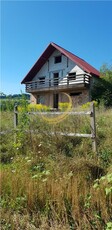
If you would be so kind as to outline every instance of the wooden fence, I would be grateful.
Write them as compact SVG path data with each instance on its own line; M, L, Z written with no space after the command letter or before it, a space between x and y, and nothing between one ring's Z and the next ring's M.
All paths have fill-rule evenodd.
M92 142L92 148L93 152L97 152L96 134L96 130L95 115L95 107L93 102L91 102L90 109L89 111L82 111L78 112L72 111L73 112L68 112L68 115L78 115L80 116L85 115L89 115L90 117L90 123L91 133L89 134L73 133L69 133L59 132L55 133L58 135L58 134L63 136L74 137L80 137L91 138ZM18 113L17 104L14 108L14 127L16 130L18 123ZM63 113L65 112L40 112L42 113L38 112L30 112L30 114L34 114L41 115L41 114L46 115L46 114L53 115L58 115ZM54 135L54 132L50 133L53 135Z

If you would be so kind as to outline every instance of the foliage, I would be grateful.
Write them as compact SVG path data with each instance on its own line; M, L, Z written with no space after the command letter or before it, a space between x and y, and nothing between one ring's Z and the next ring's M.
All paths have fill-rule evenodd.
M88 102L82 105L82 109L89 109L90 108L91 102ZM98 102L97 101L93 101L95 107L98 107Z
M95 183L93 187L96 189L98 189L102 186L102 182L104 186L103 186L106 196L111 195L112 191L112 173L110 173L108 174L107 175L102 177L99 179L95 180Z
M60 111L64 111L68 108L69 104L68 102L63 102L65 103L59 102L59 107Z
M12 162L12 161L15 156L15 152L13 148L14 134L13 132L9 132L8 134L5 134L5 132L1 135L0 142L0 157L1 163L7 164L11 162Z
M106 230L111 230L112 228L112 222L108 222L106 226Z
M9 96L8 96L5 98L0 100L0 110L3 111L13 111L14 110L14 106L15 104L20 105L22 106L23 104L23 100L25 104L25 101L27 105L28 103L27 95L26 94L22 94L17 97Z
M104 165L108 165L111 160L112 156L112 150L107 148L104 148L100 153L100 158L102 161Z
M35 105L31 104L29 106L28 104L28 109L29 113L31 111L42 111L40 112L46 111L44 112L49 111L50 111L50 107L47 106L42 104L33 104Z
M112 106L112 66L110 67L106 64L102 66L101 71L101 78L97 79L97 81L95 81L91 92L92 96L92 100L95 100L99 102L97 103L103 103L105 107L109 107Z
M2 99L0 102L0 110L3 111L13 111L14 109L15 100L11 99L10 101L10 99L4 100L6 99Z
M37 112L35 111L40 112L45 112L50 111L50 107L47 106L42 104L28 104L26 108L26 111L29 112ZM18 106L18 111L20 112L24 111L24 106L20 105L22 106Z
M94 184L93 188L98 191L99 190L101 192L103 190L106 197L107 203L108 203L110 199L111 201L112 189L112 173L108 173L107 175L101 177L100 179L96 179ZM112 222L108 222L106 224L106 228L104 229L108 230L111 230L112 228ZM109 212L111 210L111 206L110 208ZM112 220L110 217L110 221Z

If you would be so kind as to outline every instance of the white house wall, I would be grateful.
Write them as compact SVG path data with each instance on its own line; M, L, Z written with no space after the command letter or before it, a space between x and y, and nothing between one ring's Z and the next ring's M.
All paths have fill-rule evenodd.
M64 82L67 78L67 74L70 72L76 72L76 75L82 74L83 77L84 71L72 61L69 58L67 61L67 57L63 55L62 55L62 59L61 63L56 63L55 65L54 61L54 57L60 55L61 55L61 53L57 50L56 49L50 57L49 60L49 65L47 60L45 64L44 64L40 70L33 79L32 81L36 81L37 80L41 77L45 77L47 83L50 76L51 79L53 79L53 75L55 72L59 72L59 78L61 78L60 84L64 84ZM52 81L51 84L52 86ZM76 78L77 80L77 77Z

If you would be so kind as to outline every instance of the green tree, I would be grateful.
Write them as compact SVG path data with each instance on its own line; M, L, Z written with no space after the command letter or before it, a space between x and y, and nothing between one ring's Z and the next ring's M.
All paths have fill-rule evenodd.
M107 66L109 65L105 64L101 67L100 72L100 77L94 84L91 92L92 98L92 100L95 100L99 102L103 102L104 106L107 107L111 107L112 105L112 66Z

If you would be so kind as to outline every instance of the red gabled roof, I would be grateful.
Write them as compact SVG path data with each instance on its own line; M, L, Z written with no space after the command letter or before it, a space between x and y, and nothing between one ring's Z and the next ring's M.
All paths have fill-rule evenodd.
M32 80L34 77L39 71L45 63L56 49L59 51L74 62L76 64L80 67L85 71L89 73L98 77L100 76L100 72L93 67L85 61L77 56L68 51L63 48L52 42L48 46L37 61L36 62L34 65L22 81L21 83L25 83Z

